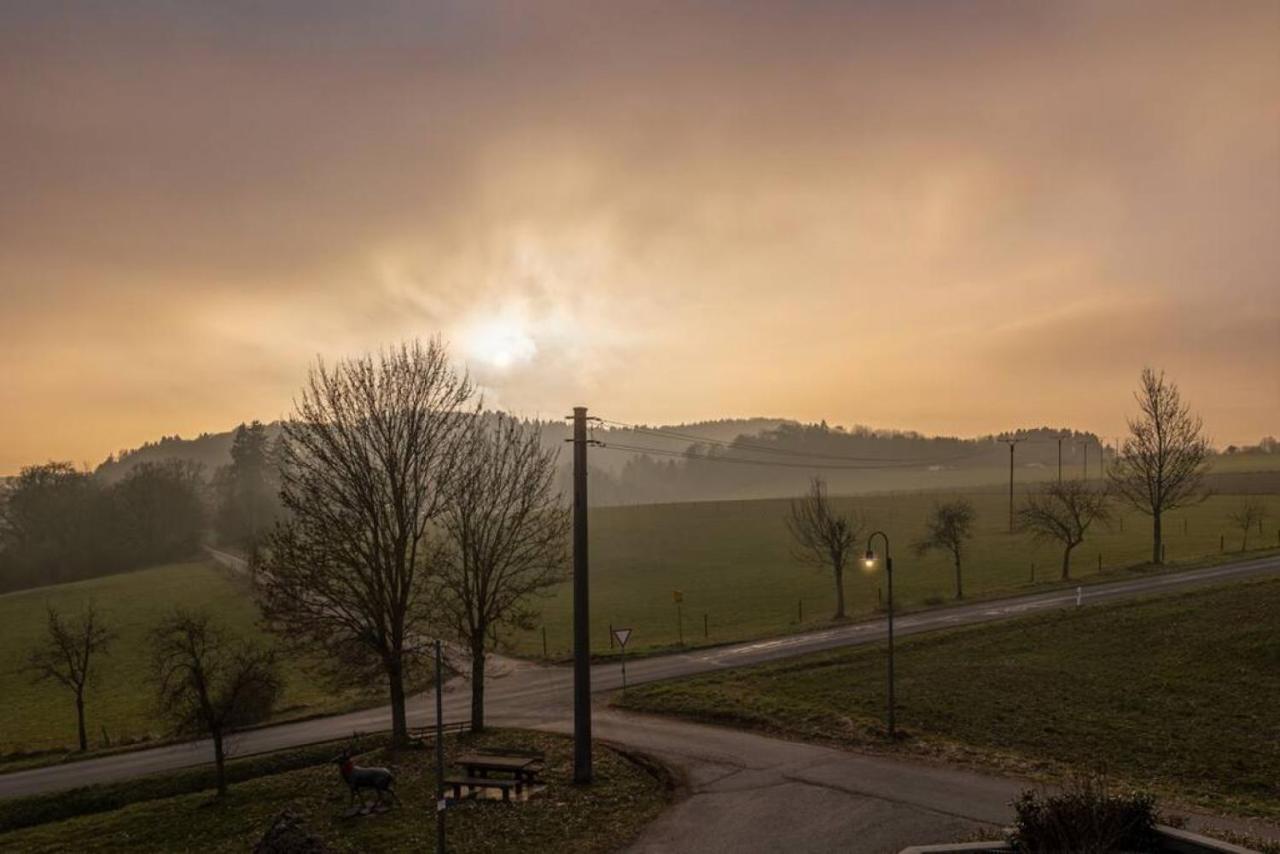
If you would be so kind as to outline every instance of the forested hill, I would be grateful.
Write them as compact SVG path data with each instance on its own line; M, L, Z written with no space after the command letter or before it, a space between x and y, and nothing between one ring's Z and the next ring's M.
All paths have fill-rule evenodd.
M619 504L789 496L802 492L811 476L824 476L833 492L852 493L889 490L941 488L1005 482L1008 475L1008 447L993 437L964 438L927 436L914 432L835 427L773 418L750 418L655 426L596 425L591 436L603 444L590 450L592 504ZM1099 476L1099 441L1091 434L1041 427L1021 431L1015 458L1020 482L1056 471L1060 434L1064 468L1082 473L1087 453L1091 476ZM233 430L186 439L170 436L112 456L96 470L105 482L116 482L137 463L181 459L200 463L210 476L229 461ZM564 442L572 434L566 421L546 421L537 423L545 446L560 452L561 486L569 492L571 459ZM281 432L278 422L265 427L271 441Z
M135 466L145 462L161 462L173 459L179 459L199 463L209 475L231 461L230 451L235 432L234 428L225 432L215 433L203 433L194 438L184 439L177 435L161 437L158 441L148 442L137 448L123 450L110 456L96 468L95 474L108 483L116 482ZM268 439L273 442L279 434L280 426L277 421L264 426Z

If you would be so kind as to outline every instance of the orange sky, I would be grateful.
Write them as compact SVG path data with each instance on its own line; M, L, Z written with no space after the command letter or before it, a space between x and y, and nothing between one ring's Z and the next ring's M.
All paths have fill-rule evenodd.
M1280 432L1280 12L1277 2L923 3L361 3L5 3L0 20L0 475L48 458L96 463L110 451L173 432L187 435L286 414L309 361L439 331L471 365L491 401L529 415L560 416L579 403L615 420L660 422L769 414L967 435L1046 423L1119 434L1141 366L1162 366L1176 378L1220 445Z

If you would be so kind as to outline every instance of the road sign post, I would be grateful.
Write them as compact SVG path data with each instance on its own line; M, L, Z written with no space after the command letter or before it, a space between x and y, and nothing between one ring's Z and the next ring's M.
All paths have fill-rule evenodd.
M631 628L618 628L612 630L611 637L616 640L621 651L621 665L622 685L624 692L627 685L626 669L625 664L625 652L627 643L632 632Z

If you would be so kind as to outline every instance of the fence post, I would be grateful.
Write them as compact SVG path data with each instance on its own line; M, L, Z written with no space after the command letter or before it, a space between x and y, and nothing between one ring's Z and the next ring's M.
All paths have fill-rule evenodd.
M1098 571L1101 573L1103 564L1102 557L1101 553L1099 551L1097 558L1097 563Z
M1162 542L1161 545L1161 563L1165 562L1166 558L1167 550L1167 544Z
M803 623L803 603L802 599L798 599L798 623Z
M1220 535L1220 553L1225 553L1225 535Z
M609 642L610 650L614 649L614 633L612 623L609 623Z
M549 659L547 641L546 628L544 624L541 629L542 641L543 655L544 659Z
M704 612L704 639L709 637L708 618L708 614Z

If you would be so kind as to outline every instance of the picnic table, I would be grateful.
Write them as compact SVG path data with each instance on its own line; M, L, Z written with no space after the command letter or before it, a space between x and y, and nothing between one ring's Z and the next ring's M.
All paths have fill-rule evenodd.
M461 790L464 785L473 791L488 788L501 790L503 801L509 801L511 789L518 795L528 786L535 785L537 774L543 769L544 759L541 753L533 752L500 753L496 752L474 752L456 756L454 762L465 769L465 775L446 777L444 781L453 791L455 799L461 798ZM510 777L492 777L491 773L511 774Z
M491 772L511 773L517 781L533 782L542 766L542 760L534 755L491 754L479 753L466 753L455 758L455 763L465 768L468 776L485 777Z

